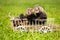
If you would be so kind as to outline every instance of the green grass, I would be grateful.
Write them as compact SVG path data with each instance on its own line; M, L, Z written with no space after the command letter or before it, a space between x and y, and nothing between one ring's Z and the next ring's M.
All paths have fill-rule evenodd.
M20 13L24 13L25 14L26 9L30 7L32 7L32 8L36 5L38 4L44 8L46 10L48 18L52 18L50 17L55 18L55 24L59 24L60 26L60 0L0 0L0 40L60 40L60 31L58 31L51 33L44 34L36 33L29 33L21 32L23 33L17 32L13 32L10 27L11 27L11 22L9 16L8 18L8 13L11 12L11 15L15 17L18 16L19 16Z

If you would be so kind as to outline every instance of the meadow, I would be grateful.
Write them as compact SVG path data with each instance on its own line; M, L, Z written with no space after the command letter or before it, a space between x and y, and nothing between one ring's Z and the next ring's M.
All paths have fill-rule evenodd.
M11 16L15 17L20 15L20 13L26 14L25 13L26 9L31 7L34 8L36 4L37 5L38 4L43 7L46 11L47 17L50 18L55 18L55 19L54 23L58 25L60 25L60 0L0 0L0 40L60 40L60 31L59 30L51 33L42 34L34 32L36 33L34 33L28 32L30 33L22 32L18 31L20 32L14 32L11 28L12 25L11 24L10 18L8 16L9 11L11 14Z

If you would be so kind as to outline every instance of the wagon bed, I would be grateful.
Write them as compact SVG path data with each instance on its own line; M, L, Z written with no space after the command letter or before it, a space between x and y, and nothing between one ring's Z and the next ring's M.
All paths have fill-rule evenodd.
M52 23L53 25L54 21L53 17L51 21L50 19L52 18L47 19L48 23L46 21L45 25L41 24L43 25L37 24L34 25L34 24L31 25L26 23L29 21L27 19L23 19L23 23L21 19L15 18L13 19L11 19L11 20L13 26L13 30L15 30L20 31L18 30L23 31L32 31L30 32L34 31L32 32L36 31L40 31L45 28L45 30L48 29L46 30L52 31L53 27L51 24ZM39 20L42 21L46 19L40 20L41 19L37 19L35 20ZM49 22L50 21L52 22ZM15 23L14 24L14 22L15 22Z

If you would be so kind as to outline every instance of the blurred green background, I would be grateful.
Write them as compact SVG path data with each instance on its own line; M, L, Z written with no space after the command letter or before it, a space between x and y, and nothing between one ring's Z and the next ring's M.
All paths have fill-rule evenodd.
M55 18L55 22L54 23L58 25L60 25L60 0L0 0L0 40L60 40L60 31L58 31L50 33L45 34L35 33L29 33L21 32L23 33L19 32L13 32L11 28L10 29L11 25L11 22L9 17L8 16L8 15L10 11L11 15L15 17L20 15L20 13L24 13L25 14L26 9L31 7L34 8L35 6L35 5L39 4L41 6L45 9L47 13L46 13L49 19L50 18Z

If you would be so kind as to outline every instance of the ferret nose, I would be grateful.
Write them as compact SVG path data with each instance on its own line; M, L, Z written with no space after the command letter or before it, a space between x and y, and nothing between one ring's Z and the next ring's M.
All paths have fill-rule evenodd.
M37 9L36 11L38 11Z

